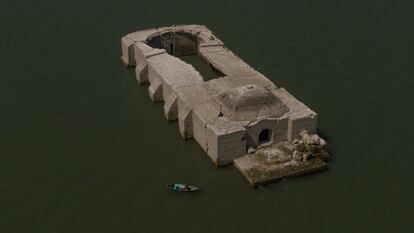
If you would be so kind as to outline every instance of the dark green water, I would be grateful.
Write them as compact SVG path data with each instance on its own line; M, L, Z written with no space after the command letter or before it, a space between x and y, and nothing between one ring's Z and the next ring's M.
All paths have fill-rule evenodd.
M0 159L0 233L32 233L221 232L413 232L414 183L413 179L414 149L412 139L414 112L414 52L414 5L412 0L340 1L325 0L259 1L206 1L202 4L194 1L125 1L1 0L0 5ZM318 113L320 130L328 141L333 157L329 171L305 177L285 180L273 185L252 189L234 167L217 170L194 141L183 141L179 135L176 123L168 123L163 117L161 104L151 103L145 87L137 86L132 69L125 69L120 61L120 37L135 30L174 24L197 23L207 25L237 54L280 86L284 87ZM188 182L204 188L202 192L194 195L182 195L168 192L163 185L174 181Z
M196 54L191 54L193 55L189 55L178 57L182 60L192 65L202 76L205 81L211 80L216 78L223 77L224 75L214 71L208 63L203 60L200 56Z

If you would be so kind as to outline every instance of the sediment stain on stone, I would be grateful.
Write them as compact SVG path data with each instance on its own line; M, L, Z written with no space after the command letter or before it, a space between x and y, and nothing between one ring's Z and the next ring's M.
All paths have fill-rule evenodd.
M329 156L326 150L326 143L317 134L317 114L295 98L283 88L277 86L263 75L251 67L231 51L204 25L175 25L170 27L142 30L126 35L121 39L122 53L121 59L127 67L135 67L137 82L143 85L149 84L149 96L155 102L165 101L164 114L168 121L178 120L179 130L184 139L194 138L217 167L234 163L252 185L269 183L284 177L308 173L326 168L326 160ZM191 65L178 57L196 54L210 66L217 78L207 80Z

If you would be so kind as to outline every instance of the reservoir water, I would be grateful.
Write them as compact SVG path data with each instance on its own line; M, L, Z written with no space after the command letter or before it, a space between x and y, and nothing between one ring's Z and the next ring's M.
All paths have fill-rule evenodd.
M414 184L413 177L414 151L413 135L414 103L414 2L407 0L348 1L330 0L255 1L251 0L229 1L177 1L155 0L150 1L76 0L1 0L0 8L0 233L27 232L33 233L220 232L412 232L414 212ZM195 142L183 140L179 135L176 122L168 123L164 118L161 104L151 103L146 87L137 85L133 69L125 69L120 60L120 38L131 32L147 28L190 23L205 24L235 53L279 86L283 87L319 114L319 132L327 141L333 157L328 171L309 176L284 180L275 184L252 189L233 166L217 169ZM203 188L200 193L186 195L169 192L164 185L174 182L186 182Z

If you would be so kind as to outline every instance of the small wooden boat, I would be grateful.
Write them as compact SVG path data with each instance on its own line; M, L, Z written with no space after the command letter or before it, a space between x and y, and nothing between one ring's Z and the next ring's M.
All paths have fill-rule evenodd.
M176 183L172 184L166 185L166 187L173 191L178 192L194 192L200 190L198 187L192 186L187 184L183 184Z

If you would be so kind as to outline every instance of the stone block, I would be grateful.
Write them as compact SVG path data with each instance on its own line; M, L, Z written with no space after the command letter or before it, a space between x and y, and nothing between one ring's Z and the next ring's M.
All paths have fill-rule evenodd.
M299 137L301 132L305 130L310 134L312 134L316 133L317 129L317 115L315 114L310 114L312 115L298 117L296 118L290 118L288 124L288 140L291 142Z
M166 100L165 98L164 110L164 114L167 120L170 121L176 120L178 117L177 98L175 94L173 93L172 92Z
M148 88L150 97L153 102L159 102L163 100L162 87L162 82L158 79L156 79L152 81L150 87Z
M222 117L218 117L214 122L214 124L210 123L206 125L207 135L207 139L208 149L207 154L216 166L222 166L232 164L234 159L246 154L246 141L244 137L246 132L245 128L241 124L230 121Z

